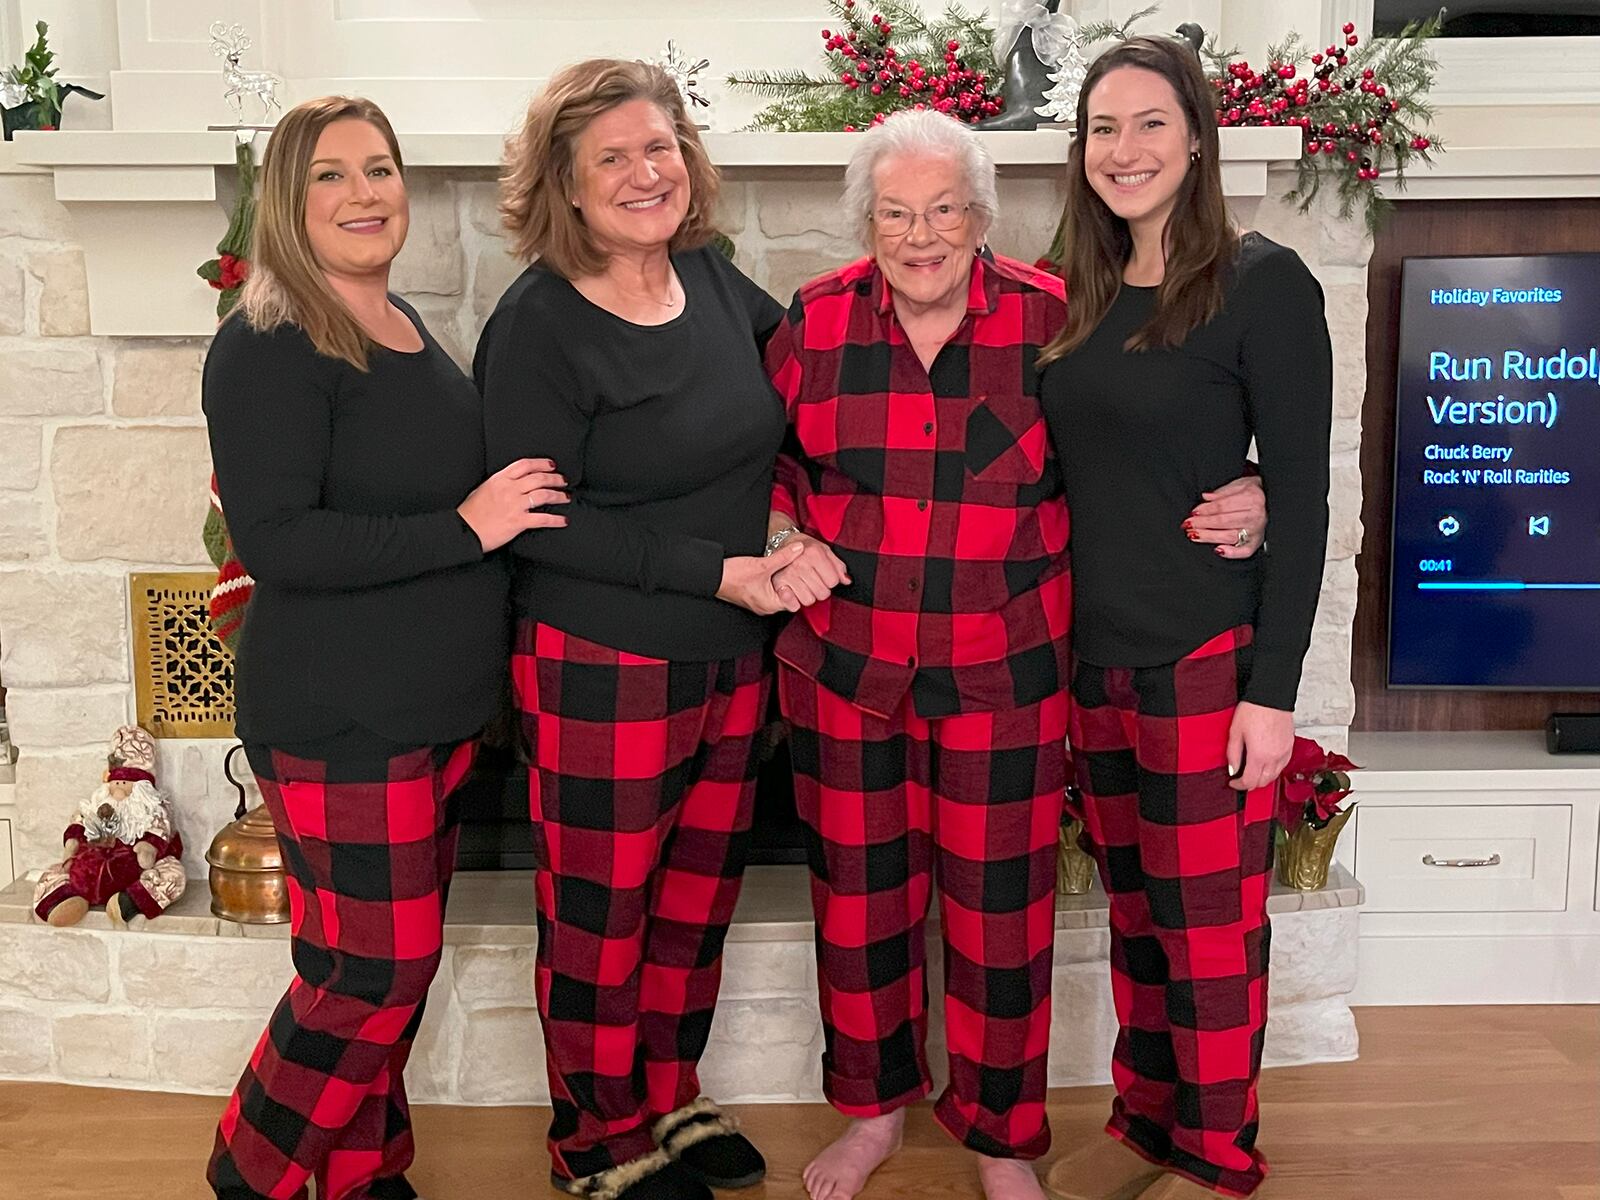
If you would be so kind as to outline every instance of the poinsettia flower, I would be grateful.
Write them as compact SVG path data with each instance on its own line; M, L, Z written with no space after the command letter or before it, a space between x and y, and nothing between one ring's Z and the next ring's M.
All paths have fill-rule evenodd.
M1326 824L1330 819L1341 811L1341 801L1350 794L1347 789L1316 793L1312 802L1307 808L1306 819L1311 820L1319 827Z
M1349 795L1348 772L1360 768L1344 755L1326 750L1312 739L1295 736L1289 761L1280 776L1279 821L1287 830L1292 831L1307 819L1320 827L1340 811L1343 799Z
M1328 754L1315 740L1295 735L1289 760L1283 771L1284 777L1300 777L1308 779L1313 772L1324 764Z

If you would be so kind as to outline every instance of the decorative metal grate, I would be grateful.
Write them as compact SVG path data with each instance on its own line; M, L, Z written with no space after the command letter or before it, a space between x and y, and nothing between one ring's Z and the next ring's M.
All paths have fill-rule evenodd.
M157 737L232 738L235 711L232 656L210 629L207 604L216 575L212 571L130 574L130 587L136 702L139 723Z

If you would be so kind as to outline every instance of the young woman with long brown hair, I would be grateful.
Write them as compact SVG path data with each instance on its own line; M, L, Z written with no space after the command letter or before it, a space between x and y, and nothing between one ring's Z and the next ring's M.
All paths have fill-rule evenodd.
M1107 1131L1113 1138L1059 1161L1047 1184L1060 1200L1168 1200L1208 1194L1247 1195L1262 1181L1256 1090L1266 1012L1273 785L1291 752L1296 691L1318 599L1326 541L1332 355L1320 287L1294 251L1233 227L1223 201L1212 94L1193 51L1175 40L1134 37L1095 61L1081 91L1067 187L1068 313L1062 332L1041 354L1043 405L1063 471L1073 525L1074 613L1070 735L1086 827L1110 901L1112 984L1120 1030L1112 1060L1117 1094ZM1240 474L1254 439L1273 524L1273 552L1235 561L1181 531L1194 496Z
M455 856L455 823L448 799L472 765L477 734L497 709L509 650L504 565L489 554L526 529L558 525L562 483L547 460L519 459L485 480L481 403L475 390L405 302L387 291L390 265L406 239L408 211L400 149L385 115L368 100L332 96L299 104L279 120L265 154L249 278L239 309L221 325L206 360L202 390L218 484L240 561L257 581L236 662L237 729L285 850L295 975L222 1116L207 1177L219 1198L303 1197L313 1177L321 1200L412 1200L404 1173L414 1149L402 1073L441 952L443 914Z

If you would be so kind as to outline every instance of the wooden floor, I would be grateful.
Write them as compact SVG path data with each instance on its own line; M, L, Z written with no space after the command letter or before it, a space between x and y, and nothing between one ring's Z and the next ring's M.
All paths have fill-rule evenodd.
M1269 1070L1263 1077L1262 1144L1275 1168L1260 1196L1274 1200L1600 1200L1600 1007L1501 1007L1357 1010L1362 1059L1355 1063ZM0 1082L0 1200L207 1200L202 1169L221 1103L219 1099ZM409 1177L429 1200L528 1200L551 1195L542 1140L548 1111L534 1108L469 1109L427 1106L416 1110L419 1157ZM965 1200L981 1196L969 1157L936 1128L925 1104L913 1109L906 1148L872 1180L862 1200ZM736 1195L752 1200L802 1200L798 1169L844 1122L825 1105L747 1106L740 1115L773 1166L766 1184ZM1109 1088L1053 1091L1051 1113L1057 1152L1099 1134Z

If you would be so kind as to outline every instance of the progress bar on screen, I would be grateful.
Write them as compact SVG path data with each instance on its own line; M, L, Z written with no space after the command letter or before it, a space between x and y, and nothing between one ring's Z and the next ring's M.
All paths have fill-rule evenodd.
M1515 591L1538 590L1561 591L1600 591L1600 582L1549 582L1493 581L1462 582L1450 581L1418 581L1417 590L1462 592L1469 591Z

